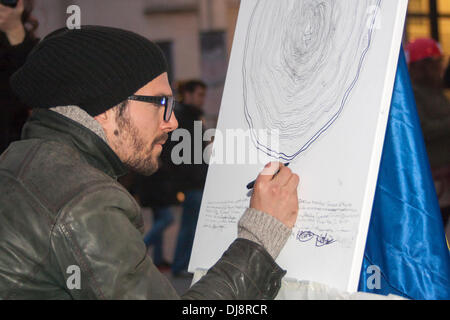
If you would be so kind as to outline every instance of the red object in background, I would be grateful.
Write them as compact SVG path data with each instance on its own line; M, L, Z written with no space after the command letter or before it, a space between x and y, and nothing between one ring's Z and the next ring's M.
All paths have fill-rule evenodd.
M433 39L427 38L419 38L407 44L406 51L408 63L412 63L418 61L428 58L438 58L443 56L443 52L441 47L439 43Z

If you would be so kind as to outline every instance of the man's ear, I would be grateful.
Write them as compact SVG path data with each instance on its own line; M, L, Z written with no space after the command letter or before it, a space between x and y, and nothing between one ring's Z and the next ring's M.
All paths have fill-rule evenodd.
M107 124L109 119L112 116L109 113L109 112L111 109L108 110L94 117L95 120L99 122L103 126Z

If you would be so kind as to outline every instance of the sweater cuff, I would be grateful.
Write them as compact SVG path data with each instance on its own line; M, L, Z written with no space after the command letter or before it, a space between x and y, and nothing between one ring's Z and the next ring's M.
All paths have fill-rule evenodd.
M263 246L272 257L275 260L276 259L289 238L292 229L283 224L281 221L270 215L252 208L248 208L242 216L238 224L238 237L250 240Z

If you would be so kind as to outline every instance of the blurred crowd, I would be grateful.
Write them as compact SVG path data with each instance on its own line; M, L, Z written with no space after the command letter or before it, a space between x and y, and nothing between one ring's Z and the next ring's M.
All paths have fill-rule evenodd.
M450 88L450 76L449 63L445 69L445 58L439 43L432 39L426 38L420 38L409 43L406 48L411 79L413 86L415 98L433 176L443 219L444 225L448 228L448 224L450 209L450 102L448 94L445 90Z
M38 26L38 22L33 18L31 14L33 7L34 1L28 0L20 0L15 8L1 5L0 10L0 153L4 151L11 142L20 139L21 129L27 118L30 110L18 100L12 93L9 83L10 76L23 65L27 56L38 42L35 36L35 31Z

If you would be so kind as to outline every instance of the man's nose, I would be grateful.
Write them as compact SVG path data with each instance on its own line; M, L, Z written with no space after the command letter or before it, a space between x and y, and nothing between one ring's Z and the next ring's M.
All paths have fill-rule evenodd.
M174 131L178 126L178 122L175 115L175 112L173 112L169 120L168 124L170 131Z

